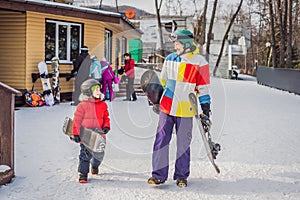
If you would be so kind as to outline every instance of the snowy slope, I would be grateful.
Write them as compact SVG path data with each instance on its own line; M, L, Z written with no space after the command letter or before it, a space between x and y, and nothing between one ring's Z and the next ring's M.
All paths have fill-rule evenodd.
M67 138L62 132L62 124L65 116L72 116L76 108L67 103L63 103L57 106L36 108L21 107L16 113L16 134L15 141L16 155L15 170L16 176L10 184L0 187L0 199L11 200L56 200L87 199L91 200L106 199L249 199L300 199L300 126L299 122L300 114L300 96L258 85L252 78L244 76L244 80L228 80L212 78L213 117L213 139L222 145L222 150L216 161L221 170L221 174L216 174L206 157L200 137L195 126L192 144L192 152L191 173L188 187L182 189L177 187L173 180L175 148L173 143L177 140L174 134L171 144L170 153L171 161L169 179L165 184L159 187L154 187L145 183L151 174L151 154L158 118L149 107L145 97L139 97L136 102L123 102L121 98L108 103L110 112L112 130L108 135L108 141L105 158L100 170L100 175L90 176L89 183L80 185L77 181L77 171L79 146Z

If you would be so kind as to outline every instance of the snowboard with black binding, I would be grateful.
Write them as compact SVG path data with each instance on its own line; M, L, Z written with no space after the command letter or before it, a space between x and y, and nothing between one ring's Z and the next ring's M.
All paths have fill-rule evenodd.
M202 114L198 115L198 102L195 94L194 93L190 93L189 95L189 99L193 109L195 112L195 116L197 123L197 125L200 131L202 140L203 140L206 152L207 152L207 155L210 161L217 173L220 173L220 169L219 168L216 164L214 160L215 160L218 153L221 149L221 148L220 144L216 143L213 142L211 137L210 130L210 124L211 126L209 119L206 115Z

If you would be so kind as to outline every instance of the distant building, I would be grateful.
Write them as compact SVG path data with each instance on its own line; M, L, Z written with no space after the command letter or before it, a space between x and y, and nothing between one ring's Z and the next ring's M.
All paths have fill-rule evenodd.
M237 65L237 60L246 60L245 58L247 50L250 46L250 31L244 26L234 23L231 29L223 51L223 55L218 69L218 76L226 78L231 78L231 65ZM149 60L149 57L153 57L157 50L161 48L160 46L158 30L157 25L157 20L156 16L143 16L136 20L131 21L138 26L143 33L141 38L143 45L143 57L145 61ZM174 47L172 42L170 42L168 38L170 33L177 29L187 29L193 32L193 16L161 16L164 49L167 53L173 51ZM210 47L210 51L209 60L211 73L212 73L216 63L220 51L223 38L228 25L228 23L216 22L213 27L213 35ZM205 53L206 46L201 47L201 52ZM239 64L238 65L240 68L245 66L246 63L244 61L243 65ZM209 29L209 22L206 28L207 33Z
M217 76L225 78L231 78L232 65L238 65L239 68L244 68L246 64L247 49L250 48L251 43L250 42L250 30L244 26L239 24L233 24L229 33L227 41L226 40L221 59L219 64ZM213 27L211 44L210 45L210 53L209 58L210 68L211 74L215 67L217 59L219 55L222 43L223 38L226 31L229 23L216 22ZM206 47L204 44L203 48L203 52L206 52ZM236 60L245 60L242 64ZM209 28L209 24L207 24L206 30L210 29Z

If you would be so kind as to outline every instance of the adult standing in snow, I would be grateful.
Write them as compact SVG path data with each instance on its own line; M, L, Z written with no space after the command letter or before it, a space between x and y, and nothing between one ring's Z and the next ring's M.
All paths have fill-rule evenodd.
M160 81L164 90L159 107L160 111L159 116L159 121L153 150L152 161L152 177L147 180L149 184L159 185L165 182L168 178L169 160L169 145L172 135L173 128L175 125L177 141L177 147L175 169L173 178L178 186L183 187L187 186L187 179L190 173L190 145L192 137L193 121L194 112L189 101L188 93L196 92L203 112L206 116L209 116L210 108L210 102L209 88L210 80L209 65L205 58L199 54L199 50L196 46L192 33L187 30L176 30L169 38L173 41L176 52L169 54L166 58L164 62L160 77Z
M137 99L136 92L135 94L134 87L134 80L135 76L134 69L135 62L134 64L134 59L131 58L131 54L130 53L126 53L124 54L125 64L124 69L125 73L127 76L128 77L128 81L126 87L126 99L123 100L126 101L136 101ZM131 98L132 95L132 100Z
M80 143L81 141L79 136L81 127L84 127L90 129L97 129L101 130L106 134L110 131L110 122L108 108L107 104L102 100L104 95L100 91L100 84L97 80L93 79L88 79L82 83L81 88L81 94L79 98L81 102L78 105L74 114L74 122L72 128L75 142ZM102 161L104 156L104 152L93 153L87 150L87 148L82 144L80 144L79 167L78 165L79 179L79 183L86 183L88 176L90 164L92 165L91 172L93 174L98 174L100 165ZM106 138L106 135L100 134L102 137Z
M75 90L73 94L73 99L74 103L71 105L78 105L79 101L79 96L81 92L80 91L80 87L83 82L89 78L90 70L90 68L92 61L88 52L88 50L89 50L87 46L82 46L81 49L81 53L73 63L73 69L71 72L72 76L76 76L75 81Z

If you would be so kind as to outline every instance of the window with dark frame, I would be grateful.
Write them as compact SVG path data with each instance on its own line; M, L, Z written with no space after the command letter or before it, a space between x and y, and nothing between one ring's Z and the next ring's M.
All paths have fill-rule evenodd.
M122 50L121 49L122 53L121 51L122 55L122 60L121 61L123 65L125 63L125 59L123 55L127 52L127 38L123 37L122 38L122 48L121 46Z
M105 39L104 54L107 61L111 64L112 62L112 31L111 31L107 29L105 29Z
M46 24L45 45L45 58L46 62L51 60L53 57L57 57L60 59L60 63L69 63L73 61L73 60L77 58L80 52L80 48L82 43L82 36L83 28L82 24L77 23L67 22L52 20L46 20Z

